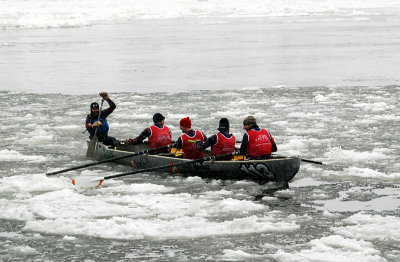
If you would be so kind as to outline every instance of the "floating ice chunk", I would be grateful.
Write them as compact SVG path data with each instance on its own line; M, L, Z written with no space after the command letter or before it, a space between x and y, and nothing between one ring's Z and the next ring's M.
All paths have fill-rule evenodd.
M312 240L307 244L312 248L302 250L296 253L290 253L280 250L271 256L278 261L292 262L313 261L335 262L339 261L354 262L364 261L375 262L383 262L387 260L380 256L380 252L374 248L373 244L362 240L358 240L347 238L337 235L330 236L317 239Z

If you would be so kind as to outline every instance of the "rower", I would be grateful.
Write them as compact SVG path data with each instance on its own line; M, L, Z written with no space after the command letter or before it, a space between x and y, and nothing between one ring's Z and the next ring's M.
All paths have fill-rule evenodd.
M176 149L183 149L184 157L186 159L196 159L203 158L204 154L203 151L199 150L196 144L196 141L204 142L207 138L205 134L198 130L193 130L191 126L191 121L189 117L180 119L180 128L183 134L178 139L175 145Z
M164 125L165 117L160 113L155 113L153 116L154 125L151 126L143 130L140 135L133 139L127 139L125 143L134 145L143 143L144 139L148 138L148 142L150 149L166 146L171 144L171 132L170 128ZM169 152L169 148L165 148L154 153L165 153Z
M243 127L246 131L243 137L242 142L240 149L240 154L245 154L250 155L250 158L255 160L262 159L268 159L271 157L271 153L277 151L277 147L274 139L268 131L259 127L256 122L256 118L253 116L249 116L244 119L243 123Z
M220 132L209 137L204 143L200 141L196 143L200 150L204 150L211 146L211 155L214 156L227 154L235 152L236 139L234 135L229 133L229 120L226 118L221 118L219 122L219 127L216 129ZM220 160L229 160L233 159L233 155L228 157Z
M85 126L90 135L89 137L90 139L96 134L99 141L106 145L109 145L113 147L117 146L117 142L114 137L108 136L109 126L107 121L107 117L115 110L116 106L114 102L110 99L107 92L102 92L98 94L102 97L102 98L108 102L109 106L108 108L103 110L99 112L99 104L96 102L91 103L90 108L91 113L87 115L86 122ZM97 133L95 132L97 127ZM98 117L100 113L100 118Z

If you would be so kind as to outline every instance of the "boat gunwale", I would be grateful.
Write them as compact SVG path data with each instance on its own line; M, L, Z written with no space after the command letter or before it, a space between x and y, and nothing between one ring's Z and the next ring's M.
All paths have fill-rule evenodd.
M298 159L300 158L296 156L282 156L272 155L273 157L276 156L276 158L264 159L255 159L233 160L208 160L203 162L206 163L250 163L255 162L253 163L270 162L281 161L285 160L286 161ZM178 160L184 162L189 162L194 160L192 159L185 159L185 158L161 155L153 154L149 154L133 155L136 152L110 148L103 144L99 143L99 147L101 147L105 148L105 150L112 152L118 152L124 154L132 154L132 158L133 157L146 155L149 156L156 158L174 160Z

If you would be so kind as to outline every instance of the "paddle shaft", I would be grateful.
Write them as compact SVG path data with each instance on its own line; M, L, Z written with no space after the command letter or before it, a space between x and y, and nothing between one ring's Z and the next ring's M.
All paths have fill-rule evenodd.
M138 152L131 153L131 154L113 158L99 161L98 162L90 163L75 167L65 169L53 172L47 173L46 172L46 176L49 176L62 173L65 172L79 169L83 168L97 165L109 162L111 162L140 155L153 152L156 151L168 148L171 146L169 145L161 147L150 149Z
M310 160L302 158L299 158L300 160L304 162L316 164L323 165L323 162L319 161ZM275 155L274 156L282 157L283 156L277 155L273 154Z
M137 170L130 172L113 175L107 176L100 179L98 180L104 180L130 175L136 174L149 171L153 171L161 169L174 167L183 165L192 164L198 162L208 161L216 159L223 158L231 156L233 156L237 153L229 153L231 154L227 154L215 156L211 156L203 158L193 160L185 162L180 162L180 163L164 165L155 167L138 170Z
M86 154L86 157L93 157L95 150L96 144L97 146L98 139L97 137L98 127L96 127L95 132L93 136L90 140ZM101 102L101 105L99 110L98 117L97 121L99 121L101 116L102 109L104 101L104 97Z
M99 110L98 117L97 121L99 121L101 116L102 109L104 101L104 97L101 102L101 105ZM97 136L98 128L97 126L95 130L94 137L95 137Z
M301 158L299 159L304 162L316 164L323 165L323 162L319 161L310 160ZM242 143L242 141L236 141L236 143Z
M304 162L316 164L323 165L323 163L319 161L310 160L301 158L299 159Z

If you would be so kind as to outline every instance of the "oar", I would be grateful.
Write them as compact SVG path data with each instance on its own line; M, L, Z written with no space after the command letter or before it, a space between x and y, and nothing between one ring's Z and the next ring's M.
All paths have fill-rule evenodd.
M323 162L319 161L309 160L310 159L299 158L300 160L304 162L316 164L323 165ZM276 155L272 155L275 156L280 157L284 157L286 156Z
M306 159L302 158L299 159L304 162L316 164L323 165L323 162L311 160ZM236 141L236 143L242 143L242 141Z
M104 180L130 175L141 173L145 172L158 170L168 168L191 164L198 162L208 161L227 157L236 155L237 153L233 152L235 153L231 153L222 155L205 157L203 158L187 161L174 164L163 165L149 168L132 171L130 172L113 175L103 177L95 179L93 179L89 181L85 181L86 179L81 180L82 184L85 184L85 186L94 187L99 187L102 183ZM79 184L79 178L75 179L72 179L72 183L75 185Z
M94 153L95 153L95 149L98 142L97 134L98 128L97 126L94 135L91 139L89 143L86 155L86 157L93 157ZM101 104L98 115L98 119L97 121L101 120L100 119L102 108L104 101L104 99L102 99Z
M323 162L311 160L300 158L301 161L315 164L323 165Z
M121 156L100 161L86 164L61 170L53 172L47 173L46 172L46 176L49 176L54 175L73 170L75 170L83 168L97 165L109 162L114 162L114 161L132 157L135 156L145 154L164 149L171 147L171 145L167 145L167 146L160 147L146 150L137 152L133 152L128 155Z

